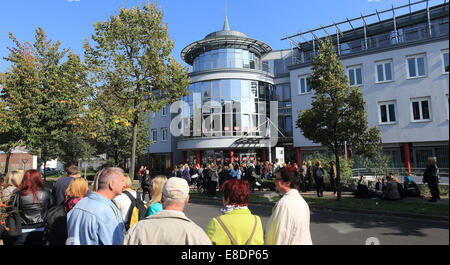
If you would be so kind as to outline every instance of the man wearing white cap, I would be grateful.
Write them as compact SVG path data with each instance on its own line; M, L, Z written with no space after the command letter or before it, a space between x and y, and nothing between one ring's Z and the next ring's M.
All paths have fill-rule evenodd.
M189 200L189 186L185 179L179 178L169 178L165 184L162 191L162 198L163 210L140 221L129 230L124 239L124 245L211 245L211 241L203 230L191 220L184 215L183 211Z

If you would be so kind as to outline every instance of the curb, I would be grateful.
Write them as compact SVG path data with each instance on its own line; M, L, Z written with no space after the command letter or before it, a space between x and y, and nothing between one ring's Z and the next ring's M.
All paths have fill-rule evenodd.
M402 217L420 219L424 219L438 221L449 221L449 217L442 216L426 215L419 214L403 213L386 212L360 209L344 208L333 207L321 206L308 206L313 210L324 210L328 211L329 210L333 211L348 212L364 214L381 215L385 216L398 217ZM214 201L221 202L221 199L216 199L209 197L205 197L194 195L190 195L190 199L196 199L208 201ZM274 206L277 203L273 202L249 202L250 205Z

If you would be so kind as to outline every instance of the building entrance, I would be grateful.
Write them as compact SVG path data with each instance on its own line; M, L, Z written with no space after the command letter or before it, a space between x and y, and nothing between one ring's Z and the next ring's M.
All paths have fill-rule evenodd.
M241 153L239 157L240 158L239 162L244 163L252 162L253 163L255 162L257 158L256 157L256 153Z

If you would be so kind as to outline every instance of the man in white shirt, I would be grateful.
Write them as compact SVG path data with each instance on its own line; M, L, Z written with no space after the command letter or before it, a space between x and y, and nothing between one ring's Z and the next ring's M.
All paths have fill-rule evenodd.
M267 245L312 245L310 230L310 213L309 206L299 193L298 190L299 180L298 173L295 169L290 171L286 166L277 172L275 179L276 188L283 196L274 207L272 211L272 215L269 220L266 226L265 243Z

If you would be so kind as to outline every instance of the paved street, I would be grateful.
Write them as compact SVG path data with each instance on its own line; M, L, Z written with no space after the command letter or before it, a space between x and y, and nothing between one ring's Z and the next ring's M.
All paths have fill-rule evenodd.
M314 245L361 245L365 244L367 239L373 237L377 238L381 245L423 245L438 244L449 245L449 226L447 221L431 221L431 220L406 218L372 215L330 211L311 211L311 234ZM219 210L222 205L217 202L210 202L192 199L186 209L186 215L203 228L204 230L211 218L221 214ZM249 207L252 212L260 216L264 227L270 216L272 207L256 205Z

